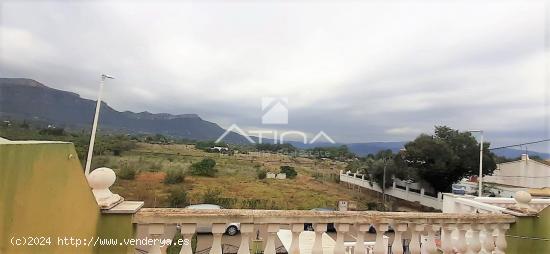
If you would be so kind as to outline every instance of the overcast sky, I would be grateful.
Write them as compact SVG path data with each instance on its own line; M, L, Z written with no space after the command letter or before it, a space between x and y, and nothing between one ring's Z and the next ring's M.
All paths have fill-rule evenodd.
M218 1L176 3L172 1L157 3L142 1L119 1L115 3L82 1L71 4L63 2L4 1L0 6L0 76L5 77L29 77L55 88L76 92L85 98L96 98L100 72L112 74L116 79L107 83L104 100L117 110L164 112L175 114L195 113L226 128L234 123L246 129L263 129L296 130L313 133L323 130L338 142L394 141L409 140L423 132L431 133L434 125L446 125L460 129L483 129L495 146L548 138L549 92L547 76L548 56L545 52L546 16L545 2L479 1L453 1L442 4L435 1L391 2L325 1L321 3L276 1L225 3ZM266 126L261 124L261 98L267 96L288 97L289 124L284 126Z

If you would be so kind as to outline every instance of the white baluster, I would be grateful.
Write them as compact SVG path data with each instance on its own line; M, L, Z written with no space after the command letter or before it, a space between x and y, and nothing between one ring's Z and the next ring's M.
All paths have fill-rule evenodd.
M493 235L495 227L491 224L484 224L484 234L485 236L483 242L483 249L484 253L493 253L493 252L495 248L495 240Z
M469 229L469 225L463 224L459 224L458 226L457 224L458 238L458 239L456 243L455 248L459 253L466 253L467 249L466 236L465 236L468 229Z
M289 252L289 254L300 254L299 237L304 228L304 225L302 224L292 224L291 227L292 236L292 240Z
M467 253L470 254L478 254L481 249L480 236L479 232L481 228L481 225L477 224L473 224L470 226L471 230L471 237L468 245L468 249Z
M353 253L356 254L366 254L366 249L364 245L365 235L365 234L369 229L370 225L368 224L359 224L355 227L357 227L357 239L355 244Z
M505 253L505 252L507 245L505 234L506 230L509 229L509 224L498 224L496 228L497 233L496 244L496 253Z
M275 244L276 234L278 232L279 228L279 224L268 224L267 227L267 238L265 247L264 252L264 254L276 254L276 248Z
M222 254L222 241L221 243L223 233L225 233L226 228L226 224L224 223L216 223L212 224L212 231L213 239L211 247L210 254Z
M149 224L148 227L148 232L151 237L151 239L159 239L163 236L164 232L165 226L164 224ZM159 241L154 241L154 243L150 248L148 253L153 254L160 254L162 253Z
M188 240L187 244L183 244L179 254L192 254L192 248L191 243L194 232L195 234L196 228L196 224L180 224L181 228L180 231L182 236L184 240L184 242L186 238Z
M250 244L249 246L250 240L250 235L253 231L254 227L254 224L248 223L244 223L240 225L241 239L241 241L237 254L250 254Z
M428 239L426 245L426 251L430 254L434 254L438 253L437 248L435 242L435 232L439 230L439 226L437 225L433 225L429 226L426 226L426 230L428 234Z
M321 254L323 253L322 242L322 236L325 231L326 233L327 225L326 223L317 224L317 223L313 225L315 234L315 238L312 249L312 254Z
M376 231L376 241L373 250L374 254L385 254L387 250L387 246L385 246L384 241L384 235L385 233L388 229L388 224L386 223L379 223L375 225Z
M344 242L347 232L349 232L349 224L337 224L335 225L337 233L337 234L334 251L332 252L335 254L344 254L346 253L346 249L344 246Z
M414 224L414 223L409 225L409 228L411 228L411 241L409 245L409 249L411 254L420 254L421 252L420 239L420 232L424 231L424 225L420 224Z
M454 227L453 225L445 224L444 224L440 227L442 228L441 243L441 250L442 248L444 254L451 254L453 253L452 240L452 234Z
M403 248L402 235L407 229L407 224L404 223L394 224L394 238L391 249L393 254L403 254Z

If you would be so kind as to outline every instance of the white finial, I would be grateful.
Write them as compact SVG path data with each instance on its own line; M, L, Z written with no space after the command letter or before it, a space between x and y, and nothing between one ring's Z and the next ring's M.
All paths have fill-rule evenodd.
M87 177L88 182L96 199L97 202L101 209L108 209L125 200L117 194L113 194L109 189L114 183L116 179L116 175L112 169L103 167L102 168L98 168L91 172Z
M529 213L536 212L536 210L532 208L529 204L530 201L531 203L532 198L531 194L525 191L519 191L515 193L514 198L516 202L516 204L514 208L523 212Z

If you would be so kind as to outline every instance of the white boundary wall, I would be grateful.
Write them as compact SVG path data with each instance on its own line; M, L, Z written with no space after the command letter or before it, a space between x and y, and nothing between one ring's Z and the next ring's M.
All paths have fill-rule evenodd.
M442 211L443 205L443 198L441 193L437 193L437 198L426 195L424 195L424 191L422 188L419 193L410 191L408 187L404 190L397 188L394 181L393 187L386 188L385 192L387 195L412 202L418 202L422 205L427 207L431 207ZM351 172L344 173L342 170L340 173L340 181L350 183L362 187L375 191L382 193L382 189L376 182L371 185L370 181L366 180L364 175L356 173L349 173ZM353 177L347 174L353 174Z

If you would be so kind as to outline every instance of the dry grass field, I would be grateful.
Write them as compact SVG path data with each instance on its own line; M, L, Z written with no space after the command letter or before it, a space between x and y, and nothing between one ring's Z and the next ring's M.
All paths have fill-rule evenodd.
M127 200L144 200L147 207L164 207L169 206L168 200L172 189L185 189L190 203L202 203L206 193L212 194L223 200L227 208L291 209L309 209L317 207L336 207L338 200L352 200L357 202L359 208L366 209L368 203L377 202L377 197L368 195L364 193L359 194L348 189L335 180L340 169L345 169L345 163L323 160L316 160L282 155L259 153L228 155L204 152L195 148L191 145L160 145L140 143L137 149L127 152L120 156L98 156L94 158L94 165L111 167L117 172L123 167L129 167L138 170L134 180L124 180L119 177L111 190L115 193L122 195ZM215 159L218 172L215 177L205 177L186 175L183 183L173 184L162 183L168 170L181 170L186 171L192 163L197 162L207 157ZM294 179L279 180L275 179L258 179L257 174L258 170L277 172L282 165L294 166L299 175Z

